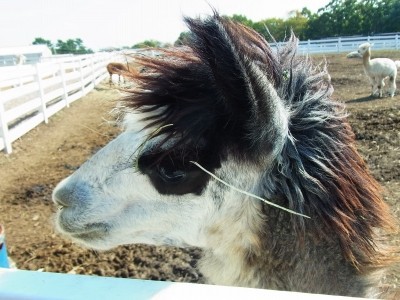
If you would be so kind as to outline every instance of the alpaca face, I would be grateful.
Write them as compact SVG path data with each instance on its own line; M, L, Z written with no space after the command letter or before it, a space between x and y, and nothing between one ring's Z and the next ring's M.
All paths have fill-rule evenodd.
M372 46L368 43L364 43L360 45L358 49L358 53L361 55L365 55L364 54L369 52L371 47Z
M144 243L156 245L193 246L204 247L206 243L205 235L211 226L222 219L229 220L220 212L225 211L227 215L243 214L244 204L240 201L227 202L223 199L237 198L232 191L221 189L216 182L211 181L208 175L189 162L192 158L209 167L211 163L197 154L202 150L197 148L196 154L187 150L176 155L172 154L155 163L157 154L152 151L158 139L150 141L140 148L146 137L141 133L127 130L101 150L69 177L60 182L53 193L54 202L60 207L56 216L56 226L61 233L74 241L87 247L98 249L107 249L125 244ZM212 162L219 165L216 174L244 189L249 190L248 179L253 178L257 182L257 168L245 171L246 167L236 164L230 167L228 163ZM253 211L259 204L250 202Z
M135 152L144 140L144 137L133 132L125 132L94 156L72 175L60 183L56 188L53 194L53 198L56 204L62 207L57 214L56 220L57 228L68 237L88 247L99 249L108 249L122 244L137 243L186 245L195 243L196 237L199 233L199 219L205 218L201 206L208 207L204 201L195 201L199 197L194 194L189 194L184 197L172 194L172 190L176 190L179 182L188 179L188 173L182 170L171 170L163 166L156 166L152 171L148 168L141 170L135 169ZM157 181L157 176L160 182L153 186L152 181ZM176 211L183 217L177 218ZM157 187L165 193L160 194ZM141 165L143 158L139 158Z

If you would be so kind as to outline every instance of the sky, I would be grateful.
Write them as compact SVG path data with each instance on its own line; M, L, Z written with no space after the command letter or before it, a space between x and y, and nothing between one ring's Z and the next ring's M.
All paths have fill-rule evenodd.
M113 47L131 46L145 40L157 40L163 43L173 43L186 28L183 20L183 16L195 17L204 16L212 13L210 5L218 10L220 14L225 15L241 14L254 21L275 17L285 19L292 10L301 10L304 6L314 12L328 4L330 0L170 0L0 0L0 47L31 45L36 37L41 37L55 44L58 39L63 40L81 38L85 46L96 51L102 48Z

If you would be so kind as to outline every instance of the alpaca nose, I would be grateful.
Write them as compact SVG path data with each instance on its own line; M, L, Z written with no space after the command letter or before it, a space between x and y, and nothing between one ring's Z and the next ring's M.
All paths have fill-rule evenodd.
M88 185L84 183L66 178L57 185L53 192L52 198L55 204L63 207L80 206L85 204L89 198L90 193L90 189Z

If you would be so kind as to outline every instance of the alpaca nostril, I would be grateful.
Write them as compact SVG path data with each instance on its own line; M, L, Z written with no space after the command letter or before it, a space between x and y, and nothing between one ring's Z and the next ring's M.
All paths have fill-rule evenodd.
M53 193L53 202L60 207L67 207L71 205L71 200L72 200L70 196L71 192L70 190L63 187L59 188L57 188Z
M60 191L62 190L58 190L54 193L53 194L53 202L60 208L67 207L70 205L67 202L65 197L62 196L65 195L61 192Z
M74 206L81 205L86 202L89 197L89 187L84 183L67 180L63 180L65 181L60 182L53 192L53 202L61 208Z

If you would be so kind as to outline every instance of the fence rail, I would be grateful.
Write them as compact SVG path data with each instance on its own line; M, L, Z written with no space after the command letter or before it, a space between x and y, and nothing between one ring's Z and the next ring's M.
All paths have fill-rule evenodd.
M335 53L348 52L356 51L361 43L368 42L373 44L373 49L378 50L400 50L400 34L390 34L386 35L367 36L355 37L342 37L316 40L300 41L298 47L299 54ZM270 44L274 48L281 46L285 44L284 42L278 42Z
M107 73L105 66L114 54L106 53L99 53L92 55L54 57L36 65L21 65L4 67L0 67L0 150L4 150L8 153L12 152L11 143L42 122L48 123L48 118L74 101L85 95L94 88L94 86L104 79ZM299 54L333 53L350 52L355 51L362 42L371 42L374 50L400 50L400 34L395 34L361 37L342 37L317 40L299 41ZM272 48L283 46L285 42L271 43Z
M245 299L259 300L266 299L309 300L363 300L359 298L355 298L317 294L312 294L261 289L201 284L161 281L157 281L126 278L119 278L85 275L77 275L19 270L0 268L0 299L28 300L47 299L55 299L64 300L111 299L162 300L175 299L179 300L186 299L202 300L207 299L228 299L232 300Z
M92 90L93 88L107 76L106 66L113 55L109 53L96 53L98 54L66 57L47 62L40 63L33 65L23 65L4 67L0 67L0 150L5 150L7 154L12 152L12 142L19 138L42 122L47 123L49 118L64 107L68 107L72 102L82 97Z

